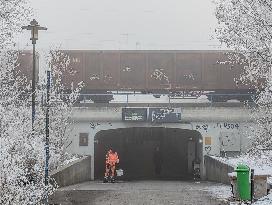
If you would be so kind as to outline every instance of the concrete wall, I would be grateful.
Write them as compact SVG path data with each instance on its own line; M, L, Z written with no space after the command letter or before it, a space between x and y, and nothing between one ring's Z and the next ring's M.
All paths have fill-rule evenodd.
M67 165L51 173L50 174L51 177L55 179L58 185L58 186L62 187L71 185L91 180L91 167L92 169L91 162L91 158L90 156L86 156Z
M171 108L181 108L182 112L182 117L181 122L213 122L215 121L220 122L224 121L231 122L244 122L250 120L250 109L243 106L239 106L237 107L229 105L228 106L213 106L213 107L205 105L189 104L171 104ZM80 122L89 122L90 120L95 121L107 122L111 122L122 121L122 108L128 105L112 105L112 104L97 106L97 104L92 105L94 106L88 107L74 107L72 115L73 120ZM160 104L148 104L146 105L138 104L130 105L130 107L167 107L168 104L164 105Z
M230 184L230 179L229 181L228 173L229 173L234 171L234 167L228 165L222 162L211 157L206 155L204 158L204 162L206 169L206 179L210 181L218 182L219 183Z
M223 153L238 153L247 150L250 145L250 141L247 137L245 130L249 130L253 123L250 119L250 110L244 107L239 107L231 106L227 103L229 107L223 106L218 106L214 107L201 105L175 105L181 107L181 122L177 123L159 123L155 124L150 122L122 122L122 106L109 104L107 105L74 108L72 118L74 122L66 134L68 139L66 147L68 152L83 155L89 155L94 156L95 135L100 131L112 129L138 127L160 127L185 129L198 131L202 135L203 145L203 155L212 155L219 156ZM80 133L85 133L88 137L88 142L86 146L79 146L79 137ZM232 136L224 141L228 143L222 143L221 136ZM156 106L158 107L163 105L144 105L150 107ZM92 158L92 166L94 166L94 158ZM206 173L204 169L202 173ZM95 176L93 172L91 176ZM136 107L143 107L141 106L135 106Z
M180 123L171 123L155 124L147 122L143 123L122 122L122 107L108 105L108 107L88 107L74 108L72 119L75 123L67 133L69 139L67 151L74 153L85 155L93 155L93 138L96 133L102 130L135 127L160 127L175 128L195 130L200 132L204 140L203 153L206 155L214 155L219 156L222 151L238 152L247 150L250 145L249 139L247 137L244 133L253 124L250 119L250 110L243 107L203 107L182 107L182 118ZM79 133L89 133L89 142L88 146L79 146ZM220 141L220 137L225 135L233 136L231 139L227 139L230 143L226 145ZM228 147L231 145L237 145L234 147Z
M197 131L201 133L203 140L203 151L204 155L209 155L220 156L224 150L226 153L235 152L239 153L241 152L245 152L251 144L249 139L246 131L248 127L252 126L252 123L242 122L236 121L238 122L230 122L226 120L225 121L203 122L191 122L192 129ZM227 135L232 137L227 139L225 137L224 143L222 143L222 137Z

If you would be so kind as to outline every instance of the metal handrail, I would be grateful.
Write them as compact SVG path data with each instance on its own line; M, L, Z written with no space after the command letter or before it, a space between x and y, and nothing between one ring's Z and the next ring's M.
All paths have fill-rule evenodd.
M118 92L116 93L95 93L83 94L79 94L79 99L83 97L83 103L86 103L86 99L84 99L84 97L99 96L125 96L124 103L129 104L129 96L146 95L155 96L153 95L167 96L169 101L164 103L173 103L170 101L174 99L178 99L183 100L181 99L187 100L192 99L196 99L200 96L196 96L196 98L194 98L187 96L181 95L180 98L171 98L174 96L170 94L154 93L147 93L149 94L126 92ZM247 93L249 94L243 93L244 94L234 93L221 94L215 93L203 93L202 95L210 96L211 101L210 99L209 103L211 103L211 105L216 102L218 102L213 100L213 97L218 96L223 96L221 97L230 96L247 96L254 100L256 96L256 94ZM63 97L71 95L69 94L61 93L63 94L54 94L50 96L53 98L55 97L53 96L58 96ZM27 96L27 94L22 95L25 96ZM174 97L178 97L180 96L176 96Z

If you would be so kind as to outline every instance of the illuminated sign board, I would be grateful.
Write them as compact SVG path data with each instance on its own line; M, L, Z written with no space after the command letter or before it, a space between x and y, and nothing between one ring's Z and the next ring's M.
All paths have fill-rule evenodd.
M147 108L122 108L122 120L125 121L139 122L143 122L147 120Z

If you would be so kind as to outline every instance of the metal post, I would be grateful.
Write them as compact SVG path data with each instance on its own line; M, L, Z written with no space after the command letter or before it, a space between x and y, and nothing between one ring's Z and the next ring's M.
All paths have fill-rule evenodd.
M128 102L129 98L128 100L129 95L128 97L129 94L127 92L126 97L127 97L126 100L126 107L128 106Z
M46 157L45 166L45 185L46 189L45 198L45 204L47 205L48 203L48 182L49 160L49 104L50 82L50 71L47 71L47 86L46 103L46 125L45 129L46 129L45 148Z
M254 198L254 169L251 169L251 204L253 202Z
M33 43L33 64L32 79L32 132L34 132L34 128L35 114L35 90L36 80L35 82L36 78L35 80L36 68L36 62L35 43Z

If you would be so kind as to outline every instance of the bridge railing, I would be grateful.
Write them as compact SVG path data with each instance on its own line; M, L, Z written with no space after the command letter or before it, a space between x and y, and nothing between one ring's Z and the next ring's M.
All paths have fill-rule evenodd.
M228 101L234 103L249 102L253 102L256 98L255 94L236 94L238 93L230 94L215 94L211 93L197 96L184 95L164 94L153 94L131 93L107 93L103 94L80 94L79 99L79 103L93 103L95 100L99 102L103 102L103 97L105 100L105 102L109 101L109 103L127 103L125 104L134 103L207 103L211 105L211 106L215 103L221 102L226 102Z
M256 94L242 94L234 93L224 94L210 93L199 95L188 95L184 93L180 95L172 94L163 94L159 93L145 94L135 92L116 92L114 93L100 93L84 94L80 94L76 104L84 104L86 105L92 103L123 103L127 104L134 103L159 103L163 104L163 103L167 104L176 103L203 103L208 104L212 106L216 103L230 103L228 102L237 103L252 102L254 105L254 101L256 98ZM56 101L59 99L63 99L68 98L69 94L59 94L53 95L49 96L51 101ZM42 96L36 100L43 100ZM30 102L32 96L28 95Z

